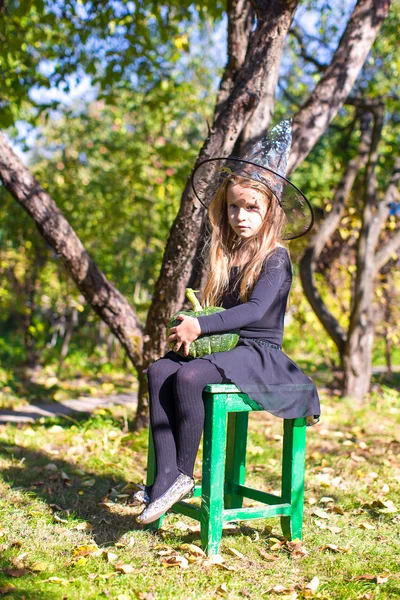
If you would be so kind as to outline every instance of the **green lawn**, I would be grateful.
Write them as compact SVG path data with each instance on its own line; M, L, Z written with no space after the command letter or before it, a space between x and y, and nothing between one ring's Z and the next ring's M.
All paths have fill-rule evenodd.
M399 525L400 521L400 421L399 394L392 388L383 385L362 407L322 394L323 416L320 424L308 429L305 522L303 544L287 544L281 539L278 519L248 521L225 530L222 544L220 564L212 564L193 546L201 546L197 522L171 513L166 519L162 529L156 533L142 531L135 523L134 516L141 508L130 506L132 483L144 481L146 457L147 431L135 434L124 431L124 409L101 410L91 417L77 422L55 420L20 426L0 425L0 541L1 555L0 596L11 599L134 599L279 598L383 599L400 597ZM268 491L279 489L281 421L263 413L253 413L250 418L250 437L248 450L248 484ZM200 451L195 476L200 477Z

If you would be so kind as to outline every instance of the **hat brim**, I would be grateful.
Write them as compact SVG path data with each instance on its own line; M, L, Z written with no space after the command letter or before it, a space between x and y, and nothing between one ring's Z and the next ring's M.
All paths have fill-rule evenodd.
M282 233L282 240L291 240L301 237L310 231L314 223L314 214L310 203L304 194L291 182L283 176L273 170L250 161L244 159L232 157L228 158L218 157L203 160L194 169L191 176L191 182L194 193L203 206L207 209L216 192L226 179L233 176L242 176L264 184L272 193L285 213L286 221Z

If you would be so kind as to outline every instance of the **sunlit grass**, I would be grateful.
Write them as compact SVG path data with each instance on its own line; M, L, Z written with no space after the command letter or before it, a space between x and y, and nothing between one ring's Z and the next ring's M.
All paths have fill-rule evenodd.
M400 594L399 558L400 416L397 392L388 388L374 394L363 405L324 396L322 423L308 429L303 552L298 559L280 540L279 519L248 521L225 531L220 551L227 569L200 559L186 567L165 568L159 555L160 548L182 556L185 551L179 547L184 543L201 544L196 521L174 514L167 515L161 530L156 533L141 531L133 519L141 507L128 506L133 483L145 481L147 430L137 434L126 431L123 409L101 410L90 418L75 424L57 419L31 425L5 425L0 428L0 465L3 479L0 484L1 560L0 588L11 584L16 587L2 597L11 598L87 599L107 597L125 600L129 598L179 599L220 597L235 598L275 598L274 587L282 597L301 598L307 594L305 587L316 575L320 580L315 594L324 599L393 598ZM267 491L279 491L281 421L263 413L253 413L250 417L248 452L248 484ZM87 555L80 547L94 544L105 551ZM118 564L130 565L131 574L124 574L117 570ZM195 468L196 478L201 476L201 450ZM230 548L240 552L243 558L233 555Z

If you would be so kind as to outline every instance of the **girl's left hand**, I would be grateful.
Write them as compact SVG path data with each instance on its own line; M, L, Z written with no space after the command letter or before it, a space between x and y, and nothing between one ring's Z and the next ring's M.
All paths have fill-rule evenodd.
M178 352L183 343L184 349L184 356L188 356L190 343L197 339L201 333L201 328L197 318L186 315L178 315L177 318L181 320L180 324L169 329L168 334L168 341L175 341L177 342L174 347L174 351Z

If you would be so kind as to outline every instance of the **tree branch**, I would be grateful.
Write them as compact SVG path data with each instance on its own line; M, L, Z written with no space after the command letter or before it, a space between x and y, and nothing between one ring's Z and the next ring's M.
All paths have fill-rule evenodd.
M324 73L316 87L308 99L294 117L293 124L293 140L287 173L291 174L306 157L329 125L346 99L363 65L385 17L387 16L391 0L358 0L339 43L331 63Z
M332 313L328 309L317 288L315 277L315 272L318 260L326 244L338 227L344 210L346 200L350 193L359 172L367 164L369 148L371 141L371 116L363 115L361 123L361 135L358 155L350 161L334 196L331 211L324 220L315 234L311 239L300 263L300 276L305 294L317 317L337 345L340 355L343 351L346 339L346 333Z
M228 20L228 61L221 80L217 97L214 115L214 120L219 116L232 90L236 77L244 62L248 47L249 37L254 24L255 14L254 10L248 0L228 0L227 12Z
M300 54L305 61L310 63L314 65L320 73L324 73L328 66L320 62L312 56L307 53L305 46L304 40L300 31L298 27L294 27L289 30L289 33L293 35L297 41L299 45L300 49Z
M133 310L124 297L107 279L90 256L76 234L54 202L16 155L4 136L0 132L0 179L5 187L30 216L34 221L41 235L56 252L85 298L94 310L107 324L123 346L136 369L140 370L142 359L142 346L143 328Z

